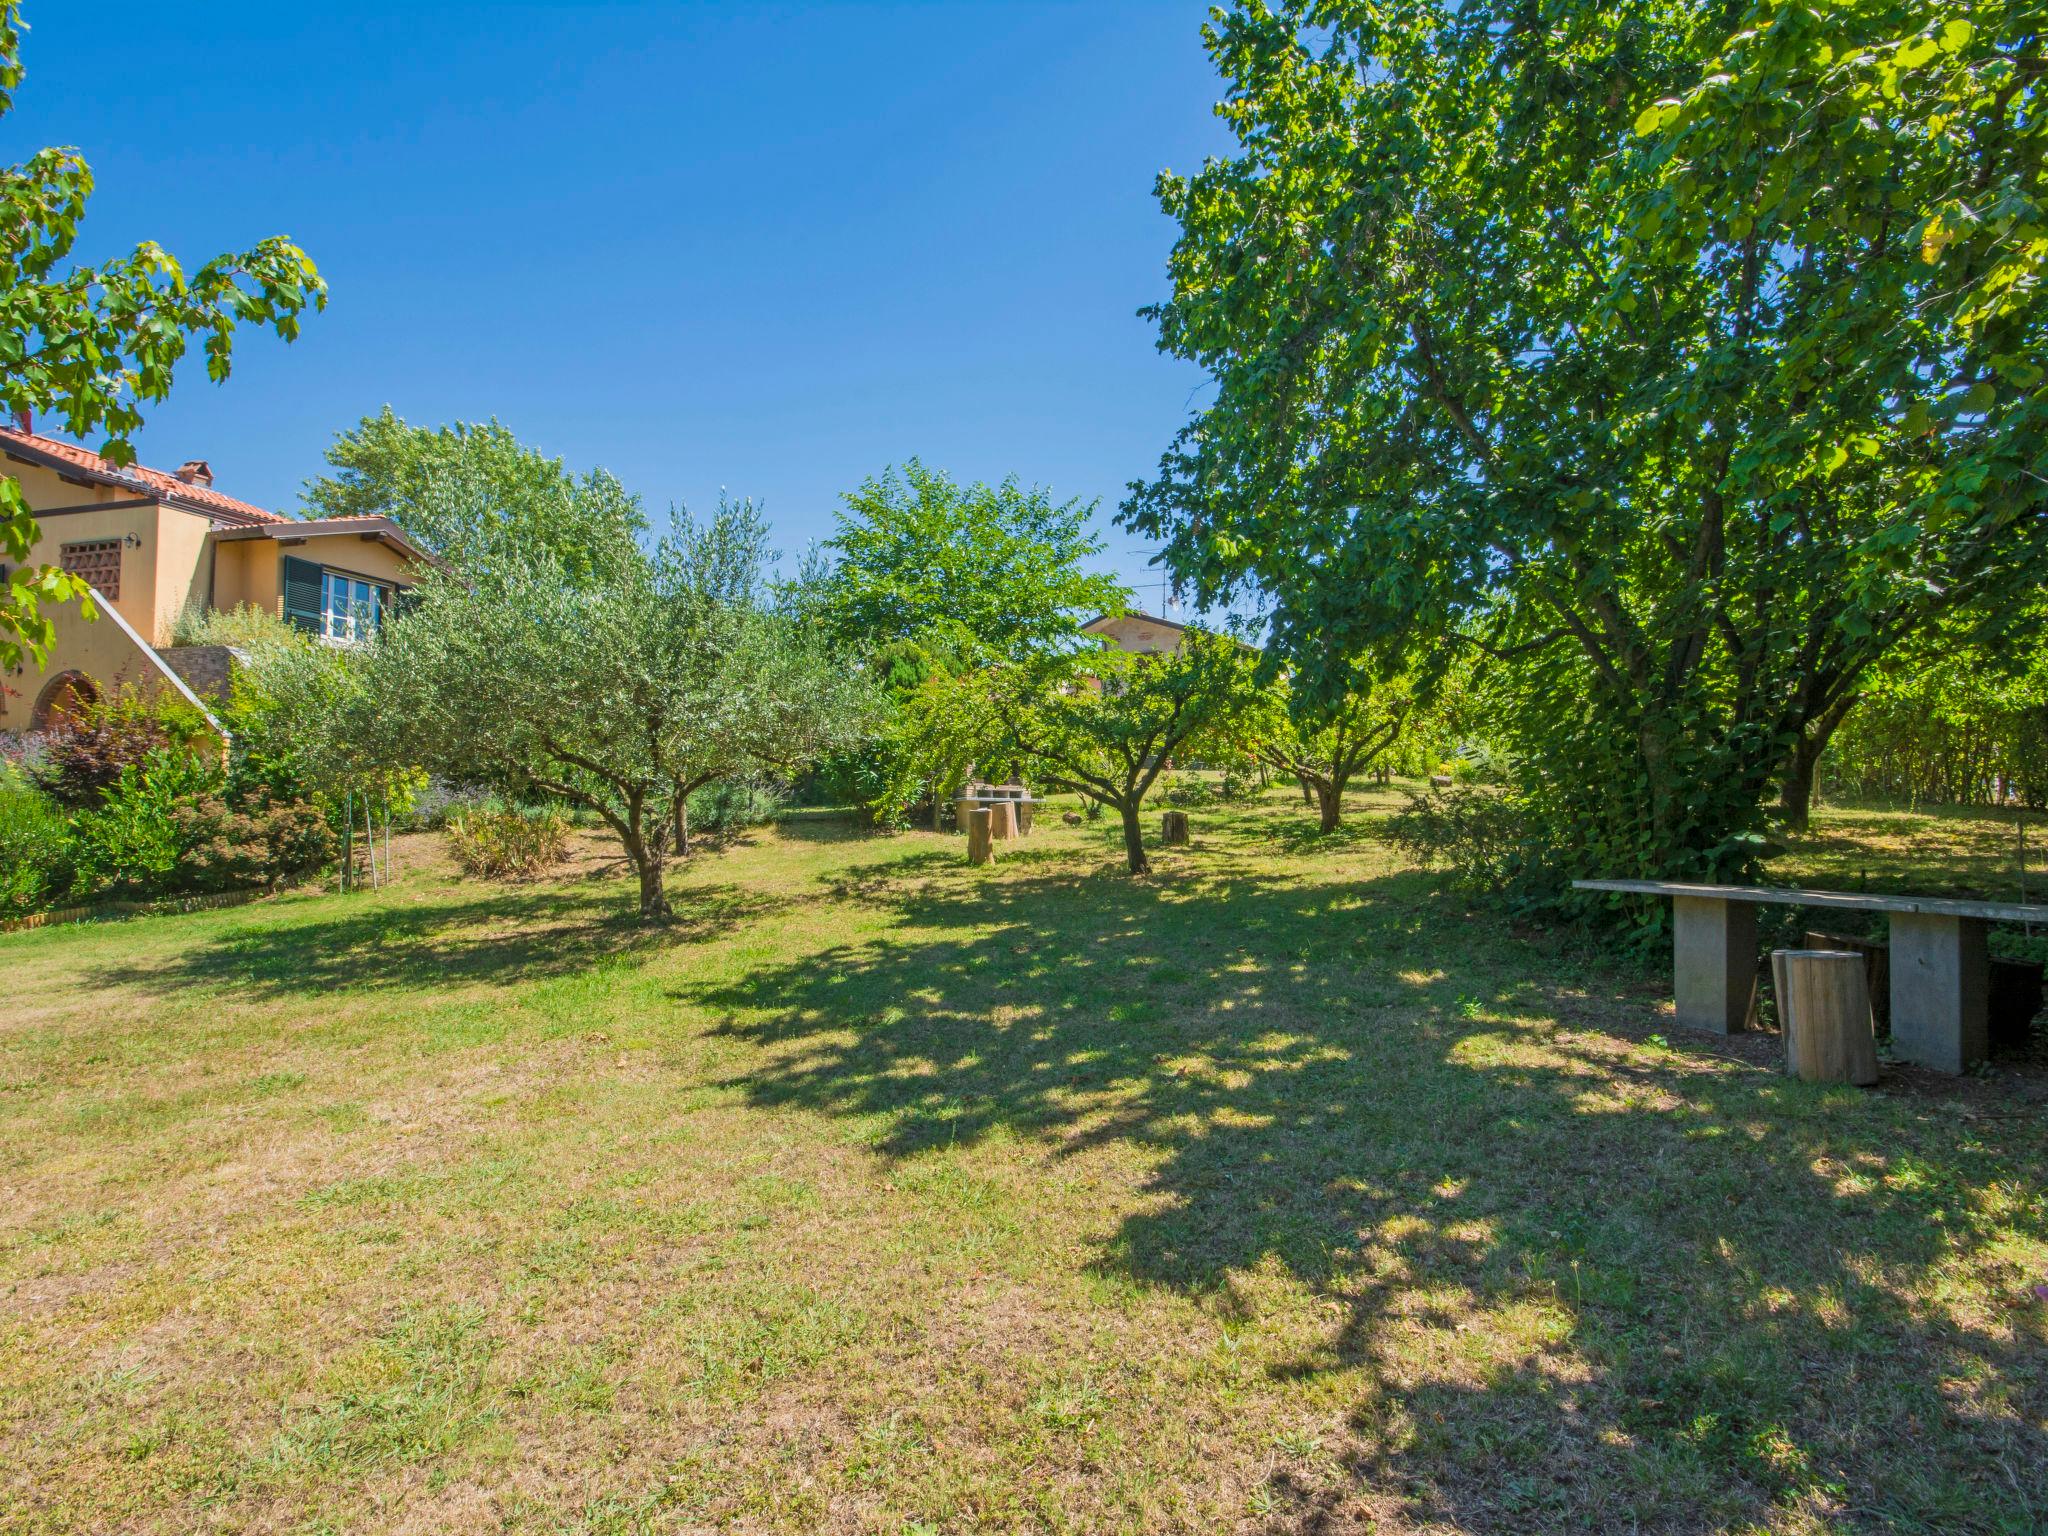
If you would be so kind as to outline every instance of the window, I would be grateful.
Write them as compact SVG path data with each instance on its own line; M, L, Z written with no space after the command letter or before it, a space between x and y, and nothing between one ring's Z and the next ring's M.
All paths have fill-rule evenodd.
M365 639L374 633L382 614L389 605L389 590L372 582L338 572L323 570L321 580L320 634L331 640L350 641Z
M387 584L287 555L282 563L284 617L292 624L316 636L338 643L352 643L369 637L393 610L394 589Z
M121 541L116 539L64 543L60 547L60 565L64 571L82 577L108 600L118 599L120 595Z

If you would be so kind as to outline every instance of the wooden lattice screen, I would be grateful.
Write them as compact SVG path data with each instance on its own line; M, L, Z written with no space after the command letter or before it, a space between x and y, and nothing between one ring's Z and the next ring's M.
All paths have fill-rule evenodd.
M120 594L121 544L120 540L96 540L66 543L61 546L60 559L62 570L81 576L108 599L118 599Z

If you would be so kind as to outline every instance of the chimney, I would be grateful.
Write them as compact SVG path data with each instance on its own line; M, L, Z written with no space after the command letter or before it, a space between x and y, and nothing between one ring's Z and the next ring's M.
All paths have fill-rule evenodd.
M20 431L26 435L31 435L33 431L33 415L30 409L24 407L16 410L14 414L15 421Z
M213 474L207 461L194 459L184 462L175 473L177 479L187 484L211 488L213 481Z

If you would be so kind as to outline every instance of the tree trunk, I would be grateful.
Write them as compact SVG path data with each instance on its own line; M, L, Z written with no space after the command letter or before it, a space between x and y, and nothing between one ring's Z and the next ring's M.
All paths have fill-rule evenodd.
M1342 784L1332 781L1318 781L1315 786L1318 806L1320 831L1326 835L1339 829L1342 807Z
M1780 789L1780 807L1785 827L1804 832L1809 827L1812 796L1817 765L1834 733L1853 705L1856 695L1851 695L1800 732L1785 770Z
M1810 825L1811 804L1815 772L1822 747L1814 745L1809 737L1802 735L1795 746L1781 783L1779 805L1785 827L1790 830L1806 832Z
M689 839L687 793L679 789L676 795L673 808L673 833L672 846L677 857L686 859L691 855L691 849Z
M639 877L640 897L640 919L647 923L666 923L672 921L674 914L666 895L664 881L665 851L659 844L642 836L636 828L625 839L626 850Z
M1149 874L1150 867L1143 843L1139 814L1140 799L1134 797L1119 807L1121 816L1129 869L1132 874Z
M1312 805L1316 803L1314 787L1308 775L1298 775L1298 781L1302 792L1305 805Z

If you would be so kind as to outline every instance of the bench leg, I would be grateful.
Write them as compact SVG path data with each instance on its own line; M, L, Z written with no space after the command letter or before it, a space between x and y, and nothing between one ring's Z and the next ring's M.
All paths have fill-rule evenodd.
M1724 1034L1742 1031L1747 1021L1756 969L1756 914L1753 905L1702 897L1682 896L1674 897L1674 991L1679 1025Z
M1989 960L1986 944L1987 925L1980 919L1919 913L1893 913L1890 919L1890 965L1892 1050L1898 1057L1954 1075L1966 1071L1985 1057L1988 1047Z

